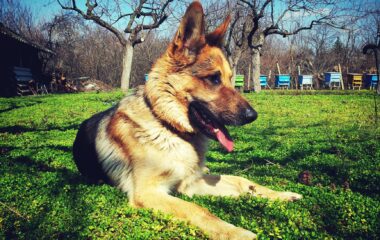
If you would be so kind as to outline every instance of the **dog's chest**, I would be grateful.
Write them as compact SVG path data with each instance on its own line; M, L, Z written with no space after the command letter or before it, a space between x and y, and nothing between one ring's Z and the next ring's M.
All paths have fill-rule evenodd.
M173 180L178 179L182 179L188 175L193 173L199 169L199 165L202 163L204 154L203 155L205 142L203 137L201 136L182 137L164 127L157 121L150 121L140 125L141 127L134 130L134 139L138 141L138 145L145 147L144 154L146 156L137 157L140 159L145 159L149 162L148 165L154 168L157 173L162 175L163 178Z
M178 137L171 137L162 142L162 146L158 145L154 145L154 150L148 151L152 153L150 157L161 166L158 168L162 168L165 170L171 171L173 175L184 175L188 171L192 171L197 168L200 161L198 152L196 148L191 143L184 140Z
M148 159L149 163L147 163L154 172L164 191L171 189L180 182L190 177L195 174L199 173L203 163L203 149L199 146L203 146L202 138L195 141L187 141L179 137L173 136L166 140L170 142L170 147L163 148L158 145L145 146L147 149L145 159Z
M201 169L203 163L205 140L204 135L181 136L167 127L159 120L156 117L140 98L127 98L121 102L121 106L120 110L129 117L127 123L134 122L129 127L128 141L125 142L129 147L134 165L133 168L138 167L137 171L146 173L152 179L156 179L163 188L169 189L183 180L197 172Z

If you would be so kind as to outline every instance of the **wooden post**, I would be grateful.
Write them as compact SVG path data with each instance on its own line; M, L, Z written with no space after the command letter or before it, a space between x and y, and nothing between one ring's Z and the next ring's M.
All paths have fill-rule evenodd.
M300 68L299 64L297 67L298 71L298 75L296 79L296 89L298 89L298 80L301 74ZM303 86L300 86L301 90L303 90Z
M294 37L292 37L288 38L288 39L290 43L290 50L289 48L290 56L291 64L289 65L288 72L290 75L291 76L293 76L294 72L293 71L294 64L293 49L294 41ZM295 83L294 86L295 84L295 89L298 89L298 83L297 79L294 79ZM292 77L291 77L290 81L291 83L292 78Z
M268 87L271 89L272 88L270 88L268 83L271 78L271 70L269 70L269 72L267 82Z
M380 52L378 49L374 50L375 58L375 60L376 66L378 79L377 83L377 87L376 91L379 96L380 94L380 69L379 71L380 67L380 63L379 58ZM380 43L380 37L379 40L378 47L379 49ZM379 36L380 34L380 30L379 28L378 35Z
M278 74L281 74L280 67L277 61L276 65L277 65Z
M252 70L252 65L250 61L249 66L248 76L247 91L250 92L251 90L251 85L250 87L251 80L251 76L252 78L251 74Z
M338 67L339 71L341 75L340 74L340 79L342 90L345 90L344 87L343 79L342 74L341 66L339 62Z

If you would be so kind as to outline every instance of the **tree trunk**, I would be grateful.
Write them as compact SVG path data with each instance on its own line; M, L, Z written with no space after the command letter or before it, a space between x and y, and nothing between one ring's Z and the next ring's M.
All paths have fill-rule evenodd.
M134 48L131 42L128 41L124 48L123 57L122 71L121 84L121 89L125 92L127 92L130 86L130 79L132 66L132 62L133 58Z
M238 66L234 65L232 67L232 86L235 87L235 80L237 73L237 67Z
M250 92L250 88L251 74L252 70L251 72L252 67L251 66L251 62L249 62L249 64L248 68L245 72L244 81L244 92Z
M376 70L377 77L378 79L377 83L377 87L376 91L379 96L380 94L380 61L379 57L380 53L380 49L379 48L377 49L373 49L374 54L375 58ZM380 44L380 39L379 42L378 47Z
M235 64L234 58L232 56L228 56L227 58L232 71L232 81L231 83L234 88L235 86L235 80L237 72L237 64Z
M241 57L242 53L242 49L239 49L234 52L234 56L230 55L227 58L231 68L232 72L232 84L234 88L235 86L235 80L237 73L237 69L238 63Z
M260 58L260 51L256 49L252 49L251 52L252 73L251 78L251 83L250 85L254 87L254 91L258 93L261 91L260 78L260 69L261 65Z

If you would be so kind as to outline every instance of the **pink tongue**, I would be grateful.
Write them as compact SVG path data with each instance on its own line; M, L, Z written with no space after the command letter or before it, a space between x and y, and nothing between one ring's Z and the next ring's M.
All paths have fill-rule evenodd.
M221 130L217 129L216 136L218 140L225 149L229 152L233 151L233 141L225 136L225 135Z

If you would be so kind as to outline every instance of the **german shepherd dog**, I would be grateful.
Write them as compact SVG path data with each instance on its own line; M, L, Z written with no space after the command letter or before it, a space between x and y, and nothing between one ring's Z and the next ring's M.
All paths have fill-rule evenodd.
M300 199L301 195L290 192L278 192L259 185L241 177L224 175L219 176L204 174L205 153L208 139L216 140L228 151L233 151L233 141L224 125L244 125L257 119L257 113L250 105L233 87L231 81L232 74L228 63L220 48L229 23L229 17L213 32L204 34L204 14L201 4L195 0L188 8L180 24L178 31L164 54L157 60L149 74L149 80L132 94L126 97L116 106L95 115L82 123L76 137L73 148L74 159L80 172L90 180L96 182L102 180L115 186L128 194L130 204L135 207L156 209L173 215L199 227L212 239L255 239L256 235L249 231L232 225L218 218L205 209L197 205L169 195L173 191L189 196L198 195L231 196L236 197L242 194L289 201Z

